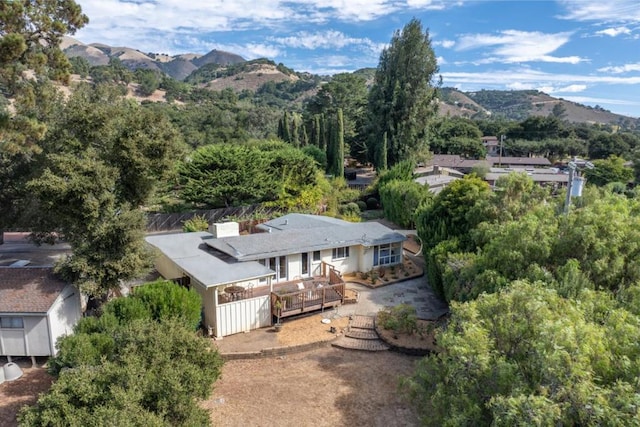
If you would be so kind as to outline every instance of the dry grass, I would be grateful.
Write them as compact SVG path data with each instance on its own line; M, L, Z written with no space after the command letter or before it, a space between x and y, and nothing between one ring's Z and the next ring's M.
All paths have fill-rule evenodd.
M33 368L26 368L31 365L28 361L26 365L20 364L23 369L24 373L22 377L12 382L6 382L0 385L0 427L13 427L18 425L16 418L18 412L23 406L36 403L39 393L47 392L54 378L47 374L46 369L41 367Z
M331 316L332 310L324 314L310 316L283 323L282 331L277 334L278 345L282 346L301 345L315 342L331 340L337 336L329 332L331 327L335 327L338 334L347 327L349 322L348 317L343 317L332 319ZM332 322L328 324L322 323L323 318L329 318Z
M418 417L398 388L398 377L411 374L417 358L390 352L363 352L344 350L329 347L312 351L274 358L228 361L223 368L222 379L215 384L213 397L202 404L210 413L211 424L218 426L407 426L419 425Z

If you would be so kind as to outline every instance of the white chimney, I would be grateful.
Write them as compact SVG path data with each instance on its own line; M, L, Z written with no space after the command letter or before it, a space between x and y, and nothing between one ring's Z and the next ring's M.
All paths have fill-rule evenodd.
M216 238L230 237L239 236L239 224L236 222L227 222L223 223L215 223L209 226L209 232Z

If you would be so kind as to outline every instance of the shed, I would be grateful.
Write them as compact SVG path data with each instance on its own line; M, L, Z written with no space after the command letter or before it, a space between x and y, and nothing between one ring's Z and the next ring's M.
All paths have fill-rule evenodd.
M28 356L34 358L38 356L54 356L57 351L55 346L57 338L73 332L73 328L81 316L81 303L79 290L55 276L51 267L30 267L0 267L0 356L6 356L10 361L12 356Z

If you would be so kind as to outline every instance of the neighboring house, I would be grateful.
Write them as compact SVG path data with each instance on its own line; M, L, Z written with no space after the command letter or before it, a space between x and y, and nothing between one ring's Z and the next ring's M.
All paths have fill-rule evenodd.
M481 164L485 164L491 167L499 166L504 167L550 167L551 163L548 159L541 157L532 157L488 156L484 159L479 160L465 159L458 155L444 155L440 154L434 156L427 162L426 166L436 166L454 169L464 173L468 173L472 171L473 167Z
M156 260L156 268L163 277L180 282L193 288L202 295L204 323L218 337L272 325L274 289L292 282L300 292L309 295L309 299L320 298L324 304L327 297L324 293L330 285L343 286L338 291L345 288L339 275L359 271L368 271L375 267L395 265L402 262L402 243L407 237L378 223L352 223L329 217L299 214L290 214L257 226L264 232L250 235L238 235L238 223L213 224L210 232L186 233L148 236L145 240L160 251ZM315 279L326 278L326 283Z
M435 166L425 166L419 167L414 170L415 182L428 186L430 192L437 194L443 190L447 186L454 181L464 177L464 173L457 170L433 165Z
M490 168L490 172L486 174L485 179L492 187L500 177L506 176L511 173L526 173L536 184L558 187L566 187L568 183L569 175L561 172L556 168Z
M80 294L76 288L54 276L52 267L0 267L0 356L6 356L10 360L12 356L28 356L32 357L56 355L56 340L60 337L73 332L73 328L81 316L81 305Z
M488 156L498 156L500 153L500 142L496 136L482 136L482 145L486 148Z

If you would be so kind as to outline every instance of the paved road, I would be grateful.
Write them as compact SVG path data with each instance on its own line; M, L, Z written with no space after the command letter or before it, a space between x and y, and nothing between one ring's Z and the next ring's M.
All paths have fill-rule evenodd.
M28 260L31 266L51 266L60 257L70 252L70 246L65 243L61 243L53 245L45 244L38 246L28 241L26 237L28 233L5 233L4 244L0 245L0 266L7 266L18 260Z

